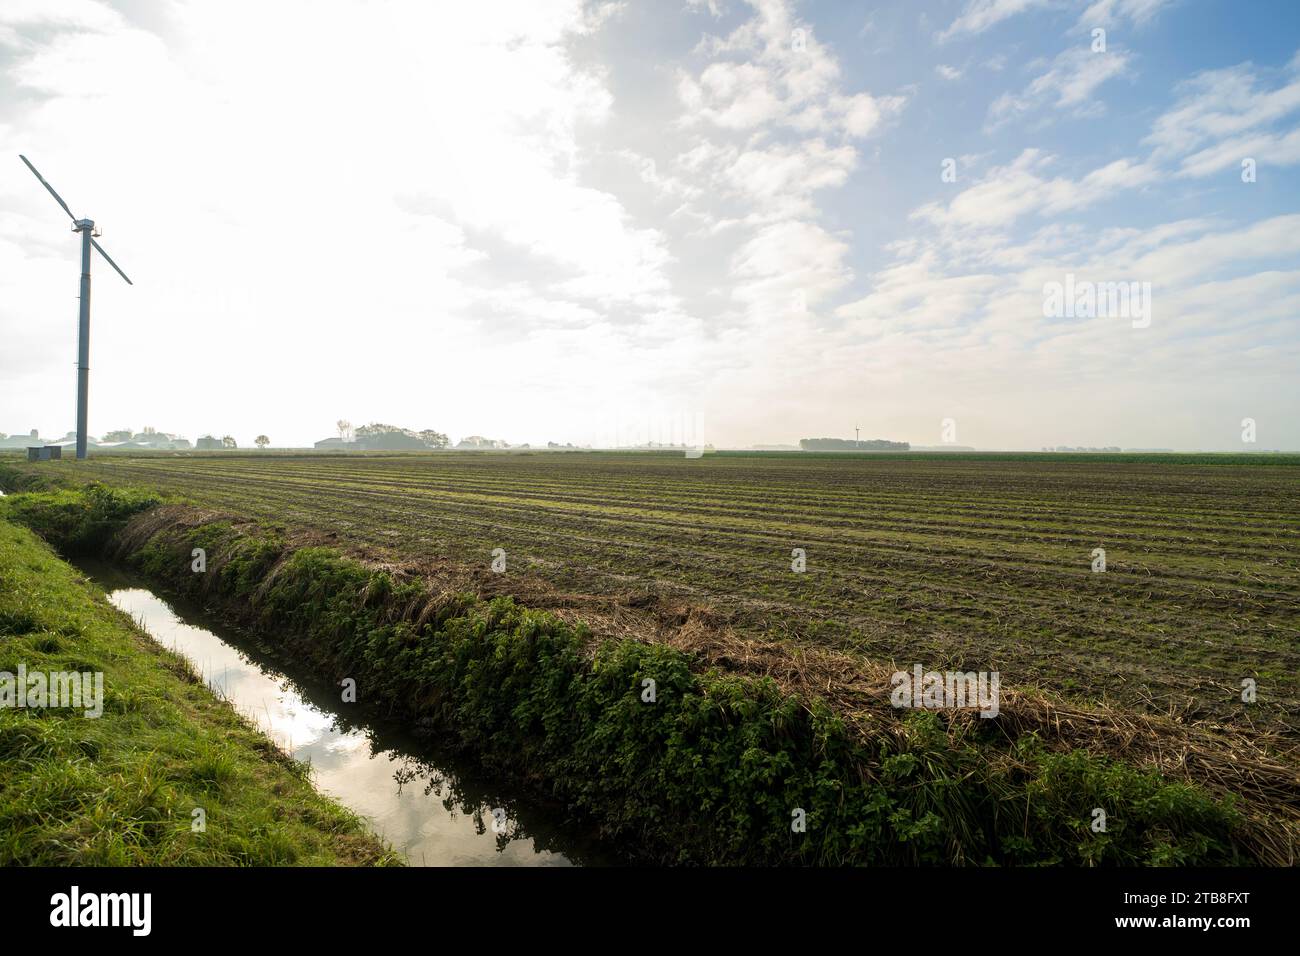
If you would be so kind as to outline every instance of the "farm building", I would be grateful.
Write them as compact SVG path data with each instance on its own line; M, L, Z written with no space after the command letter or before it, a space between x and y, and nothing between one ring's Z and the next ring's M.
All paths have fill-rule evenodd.
M29 433L23 434L16 433L8 436L0 435L0 448L23 448L32 446L43 443L36 429L32 429Z
M356 451L381 450L420 450L428 447L421 439L401 432L385 432L377 434L362 435L352 439L328 438L314 443L315 448L321 450Z
M179 436L168 433L152 432L143 432L133 435L130 441L139 447L146 448L172 450L185 450L191 447L189 440Z
M420 438L400 432L383 432L383 433L358 436L355 442L357 447L361 450L418 450L428 448Z

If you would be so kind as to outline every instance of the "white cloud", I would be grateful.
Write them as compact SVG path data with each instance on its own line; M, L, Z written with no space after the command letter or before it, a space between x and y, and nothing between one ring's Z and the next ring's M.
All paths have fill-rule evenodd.
M731 273L739 282L733 293L735 298L749 307L750 314L760 321L782 320L798 321L806 310L815 308L847 283L849 275L842 263L849 248L844 241L831 235L816 224L798 221L785 221L765 226L739 249L734 258Z
M720 18L724 12L720 0L687 0L688 7L695 8L705 8L715 18Z
M944 42L959 37L979 34L1005 20L1025 12L1043 8L1049 5L1050 0L969 0L960 15L944 30L937 35L937 41Z
M1177 0L1094 0L1080 17L1078 23L1079 29L1091 29L1096 27L1111 28L1126 20L1138 27L1142 27L1156 18L1159 13L1172 5Z
M1196 220L1170 222L1150 229L1117 230L1091 243L1032 239L1025 255L1008 238L994 238L995 255L984 250L985 267L973 269L958 262L942 240L911 243L894 263L872 275L870 293L835 310L844 323L823 346L822 390L845 391L853 378L890 382L901 367L912 388L910 406L890 412L889 420L911 423L913 439L957 407L964 429L976 424L978 444L995 444L997 435L1041 435L1041 444L1084 442L1080 429L1091 435L1085 443L1169 444L1169 434L1201 435L1199 447L1229 448L1234 410L1257 403L1271 407L1276 437L1289 427L1276 416L1277 391L1300 352L1291 330L1300 294L1300 272L1291 267L1300 248L1300 216L1286 215L1240 226ZM1128 320L1109 318L1052 320L1042 317L1043 283L1062 280L1067 272L1089 281L1148 281L1153 285L1151 327L1136 330ZM1141 413L1128 427L1146 424L1165 441L1114 439L1126 406ZM1192 395L1180 387L1190 376L1200 383ZM1216 418L1222 419L1222 436L1210 439ZM1071 394L1088 415L1071 409ZM1128 385L1137 377L1143 385L1137 393ZM936 400L915 398L930 389Z
M125 23L120 14L105 4L94 0L8 0L0 9L0 25L8 26L72 28L98 32L121 29Z
M1214 174L1228 168L1238 168L1245 159L1252 159L1260 166L1291 166L1300 163L1300 128L1284 133L1260 133L1246 135L1223 141L1183 158L1178 175L1190 177L1202 177Z
M1251 65L1243 64L1229 68L1201 72L1179 86L1179 98L1175 105L1156 120L1151 133L1144 141L1153 147L1153 154L1160 158L1183 156L1289 118L1300 109L1300 77L1293 60L1281 82L1273 89L1262 88L1261 80Z
M99 264L95 291L92 430L149 416L171 430L234 429L240 420L280 441L310 441L302 418L352 417L399 418L401 406L445 430L488 430L513 402L475 380L486 360L507 380L552 355L557 373L585 380L579 361L596 347L574 348L568 336L581 316L617 313L601 341L603 364L645 369L616 377L629 395L653 380L653 370L634 361L639 324L658 326L681 309L667 273L674 260L658 227L637 221L614 193L582 182L579 163L585 138L611 120L612 99L598 73L575 66L567 44L595 27L579 2L520 0L434 10L407 4L306 3L191 5L169 7L172 34L154 34L99 3L2 9L24 38L7 75L26 95L0 102L0 143L6 156L26 152L77 211L104 224L103 244L137 283L128 289ZM15 242L0 242L0 326L33 330L26 355L68 354L69 285L75 291L75 251L59 211L17 160L0 183L0 200L29 223ZM6 376L0 407L54 410L42 425L61 434L70 418L71 379L25 360L20 373ZM295 371L293 400L271 402L259 382L276 389L287 367ZM226 369L238 367L245 389L212 391ZM136 393L143 369L150 369L151 395L169 395L164 408ZM539 404L513 426L534 427L547 411ZM530 336L501 342L494 329L523 327ZM472 410L453 396L479 394Z
M789 319L796 300L799 314L814 309L852 278L844 263L850 244L819 226L815 193L843 186L858 164L858 151L852 143L876 132L904 107L904 97L843 89L839 63L808 27L795 20L785 0L749 0L755 14L724 37L706 37L697 50L711 59L697 74L681 73L678 86L684 112L678 127L698 139L676 159L680 176L708 187L696 206L712 207L703 234L717 241L735 234L736 249L717 263L735 283L729 296L742 310L723 321L769 327L773 321Z
M1097 88L1109 80L1131 76L1131 55L1113 46L1105 52L1093 52L1090 47L1079 47L1065 50L1053 60L1048 70L1035 79L1019 94L1005 93L992 103L989 110L989 124L994 128L1027 112L1047 106L1070 111L1076 115L1095 115L1104 111L1104 104L1093 98Z
M1198 75L1168 95L1136 85L1134 109L1158 116L1145 143L1127 143L1110 124L1091 124L1086 138L956 137L958 112L979 107L953 85L864 88L836 55L862 55L857 37L818 35L814 8L774 0L677 6L692 40L626 57L646 14L636 5L553 0L494 0L436 9L398 0L150 5L95 3L14 1L0 7L0 142L13 167L0 166L0 402L7 429L70 427L77 251L60 213L12 154L27 152L80 212L105 225L105 245L138 283L129 289L96 263L92 430L129 425L309 442L341 416L522 440L593 440L591 422L683 407L706 412L719 442L794 440L870 414L874 435L937 442L939 418L957 413L964 442L979 444L1191 444L1237 403L1300 423L1294 386L1300 221L1274 192L1212 181L1250 154L1263 166L1300 162L1295 59L1282 70L1248 64ZM1137 41L1110 60L1085 60L1075 49L1038 65L1000 107L1007 118L1089 113L1109 80L1131 75ZM1044 321L1041 286L1069 272L1101 280L1151 280L1156 298L1151 330L1102 320ZM964 2L947 34L973 36L1041 7L1074 39L1083 1L1043 3ZM953 83L1019 61L1021 45L919 62ZM959 185L910 174L940 127L959 161ZM1115 0L1084 15L1132 26L1155 22L1165 3ZM881 11L870 42L902 38L897 19ZM905 55L885 49L866 76Z
M986 229L1006 226L1029 214L1050 215L1071 211L1113 198L1121 192L1155 182L1159 177L1158 169L1148 164L1121 159L1093 170L1078 180L1062 176L1050 177L1045 174L1055 161L1053 156L1033 148L1024 150L1011 164L993 169L977 183L963 190L946 205L931 203L918 208L912 218L946 228L967 229Z
M686 111L681 121L687 126L712 125L731 131L749 131L780 125L801 131L861 138L875 131L884 119L900 110L905 102L900 96L876 96L863 92L848 94L839 91L840 67L829 50L817 42L811 27L795 22L786 0L748 0L757 14L725 37L706 37L699 50L715 58L698 76L683 72L678 79L679 96Z
M765 148L745 149L716 169L719 179L730 193L747 198L756 208L776 208L786 216L804 215L813 211L810 202L812 194L819 190L843 185L856 164L856 151L850 146L830 147L820 138L786 144L775 144Z
M1025 13L1056 8L1067 5L1070 0L968 0L960 15L945 29L936 35L936 40L941 43L956 38L980 34L1002 22ZM1173 5L1176 0L1093 0L1081 14L1075 29L1110 28L1127 21L1140 28L1154 20L1161 11Z

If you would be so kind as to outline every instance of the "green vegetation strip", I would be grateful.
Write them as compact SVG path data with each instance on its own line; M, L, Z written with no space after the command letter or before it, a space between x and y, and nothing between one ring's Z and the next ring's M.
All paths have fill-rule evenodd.
M1252 862L1242 818L1232 805L1198 789L1083 752L1051 753L1031 735L1002 744L993 720L961 732L932 713L918 713L865 734L819 703L786 697L773 682L722 673L675 649L631 641L595 641L587 631L512 602L439 593L425 580L365 564L328 547L295 547L273 526L216 520L178 504L134 514L151 501L145 493L93 485L81 490L24 494L5 499L5 509L65 550L108 548L155 580L224 609L335 680L355 679L360 699L441 734L447 743L475 755L491 769L531 785L593 821L633 860L741 864L1220 864ZM191 571L193 548L206 549L207 572ZM1092 832L1095 807L1107 813L1107 831ZM643 700L646 680L655 681L655 702ZM806 832L793 828L802 811Z
M306 767L291 760L198 680L184 659L156 645L107 602L104 595L28 530L4 518L9 502L21 499L0 499L0 673L103 673L103 715L87 718L84 708L3 706L0 715L0 865L358 865L396 862L353 815L313 790ZM153 502L146 496L90 492L52 496L44 530L62 543L92 548L134 511Z

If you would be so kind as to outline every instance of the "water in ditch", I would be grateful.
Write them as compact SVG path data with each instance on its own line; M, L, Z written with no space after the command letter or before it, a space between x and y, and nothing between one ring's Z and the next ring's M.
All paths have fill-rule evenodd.
M311 764L314 785L366 819L372 829L415 865L607 865L615 862L611 851L578 826L565 821L559 811L491 781L464 764L439 753L435 742L419 739L374 715L355 716L356 704L342 704L340 689L274 658L242 634L234 633L188 603L161 598L137 578L103 562L79 562L79 568L108 592L111 602L136 620L157 642L186 656L207 683L294 757Z

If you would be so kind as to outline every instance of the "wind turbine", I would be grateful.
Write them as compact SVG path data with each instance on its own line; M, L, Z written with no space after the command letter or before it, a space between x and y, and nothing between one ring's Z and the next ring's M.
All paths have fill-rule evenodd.
M860 426L855 425L855 447L860 447Z
M102 234L91 219L78 219L63 200L26 157L20 154L22 160L73 221L73 231L81 234L81 270L79 316L76 459L86 459L87 447L88 376L90 296L90 252L92 245L129 285L133 283L94 239Z

